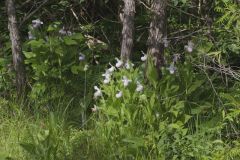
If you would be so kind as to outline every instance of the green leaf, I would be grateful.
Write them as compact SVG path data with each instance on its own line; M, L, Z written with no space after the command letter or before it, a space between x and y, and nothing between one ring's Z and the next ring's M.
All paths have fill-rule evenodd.
M77 45L78 43L74 40L69 37L64 37L64 43L67 45Z
M182 127L177 123L173 123L168 126L168 127L172 129L180 129Z
M182 0L180 1L184 4L186 4L187 0Z
M23 53L27 59L36 57L36 54L32 52L29 52L23 51Z
M153 108L155 103L155 99L156 95L154 94L151 96L150 103L151 108Z
M195 115L200 114L202 114L206 112L211 108L212 108L212 105L209 103L205 102L205 103L195 108L191 108L191 114Z
M76 33L71 36L72 39L81 41L85 40L85 37L80 33Z
M110 115L115 117L119 117L118 112L118 110L112 107L107 108L105 110L107 115Z
M184 124L188 122L188 121L193 117L189 115L184 115Z
M225 99L229 101L230 103L231 104L237 107L240 106L240 99L238 99L238 100L233 97L233 95L226 93L221 93L220 96Z
M214 44L210 41L206 41L204 40L199 46L197 49L200 54L206 54L212 49L213 45Z
M200 80L202 81L199 80L197 81L196 81L191 85L187 91L188 96L189 95L195 91L201 86L202 86L202 84L206 81Z
M79 73L82 69L82 67L80 66L75 65L71 67L71 72L74 74L79 74Z
M47 31L49 32L57 30L56 29L53 25L49 25Z
M32 40L27 43L29 45L33 48L35 48L33 49L40 48L43 44L44 46L44 42L45 43L43 39L38 39L40 40Z

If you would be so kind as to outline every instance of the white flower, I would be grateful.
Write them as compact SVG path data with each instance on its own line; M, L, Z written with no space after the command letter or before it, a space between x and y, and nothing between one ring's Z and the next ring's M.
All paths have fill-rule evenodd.
M105 84L111 83L109 82L111 81L110 76L109 78L105 78L103 82Z
M174 54L173 57L173 62L176 63L181 57L181 55L179 54Z
M116 65L114 65L118 68L119 68L123 65L123 61L122 61L117 58L115 58L117 61Z
M131 67L128 61L125 65L126 69L130 69Z
M134 66L134 64L128 61L129 62L125 63L125 68L129 70L130 69Z
M79 61L84 61L85 59L85 55L81 53L79 53Z
M107 69L105 73L101 75L106 78L104 79L103 83L106 84L110 83L111 79L111 74L113 73L108 70L110 69ZM111 70L112 72L112 69Z
M120 91L116 94L116 98L121 98L123 94L122 91Z
M156 118L159 118L160 115L157 111L156 116Z
M70 31L67 31L67 35L71 36L72 35L74 34Z
M59 30L59 33L62 35L67 35L67 32L64 27L63 28Z
M36 38L32 33L30 30L28 33L28 37L30 41L31 40L36 39Z
M174 74L177 69L174 65L175 64L171 64L170 67L166 68L169 70L170 74Z
M146 61L147 59L147 54L146 54L142 51L143 56L141 57L141 61Z
M107 71L110 73L114 72L115 68L115 67L110 64L111 66Z
M32 23L33 28L38 28L44 23L39 19L35 19L37 20L33 20Z
M137 81L137 86L136 90L137 92L141 92L143 89L143 85L141 85L141 83Z
M84 71L87 71L89 67L87 64L84 66Z
M72 32L65 29L65 27L63 27L63 28L59 30L59 33L64 36L67 35L72 35Z
M124 87L127 87L128 86L131 81L132 83L132 80L130 80L125 76L124 75L122 80Z
M167 37L164 37L163 40L164 47L167 48L169 45L169 40L168 42Z
M187 52L191 53L192 52L194 47L194 43L192 41L188 41L188 45L185 45L184 47Z
M106 79L111 77L111 73L110 73L106 71L107 72L101 75L106 78Z
M91 108L92 112L96 112L98 109L98 108L95 104L93 108Z
M100 89L96 86L94 86L95 91L94 95L94 99L96 99L101 96L102 96L102 93Z

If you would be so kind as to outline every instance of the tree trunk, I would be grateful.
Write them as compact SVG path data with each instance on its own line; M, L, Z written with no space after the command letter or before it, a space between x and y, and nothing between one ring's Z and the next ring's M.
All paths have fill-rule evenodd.
M10 33L10 37L12 44L12 49L13 63L14 69L16 73L16 84L18 96L24 95L23 94L25 89L26 81L25 70L24 63L24 59L22 53L20 38L17 21L15 8L14 4L14 0L6 0L6 6L8 17L8 28Z
M150 25L148 41L148 53L153 59L157 69L157 70L160 76L161 74L160 70L164 63L164 38L166 35L166 16L167 0L153 0L151 8L153 13L152 19Z
M130 59L131 53L133 46L133 40L134 26L135 8L135 0L124 0L124 5L123 14L120 14L120 20L121 18L123 25L122 34L122 38L121 55L121 59L124 61L122 62L126 62Z

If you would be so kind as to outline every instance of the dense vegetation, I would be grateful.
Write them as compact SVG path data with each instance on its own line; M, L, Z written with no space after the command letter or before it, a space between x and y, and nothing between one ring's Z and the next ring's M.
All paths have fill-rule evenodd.
M105 0L41 0L37 1L25 0L6 0L0 2L0 138L0 160L78 160L87 159L91 160L126 159L193 160L240 160L240 71L240 4L239 0ZM16 16L18 24L14 23L12 16ZM156 12L158 2L162 8ZM20 39L15 38L18 31ZM127 2L132 8L127 8ZM157 37L161 35L159 43Z

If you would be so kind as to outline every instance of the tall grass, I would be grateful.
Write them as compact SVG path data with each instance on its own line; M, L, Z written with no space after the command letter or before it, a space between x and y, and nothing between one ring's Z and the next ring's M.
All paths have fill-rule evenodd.
M9 108L10 106L12 107L15 105L10 105L5 101L1 100L0 103L0 159L11 158L16 159L23 160L26 158L23 150L19 144L20 144L24 137L27 132L28 126L34 122L33 118L32 118L24 113L22 109L18 109L14 111L12 109L14 108Z
M0 102L0 160L10 159L23 160L31 160L35 159L41 160L45 159L46 160L62 159L66 159L69 155L71 146L69 143L70 131L65 124L66 107L62 109L59 109L63 107L59 104L55 104L57 109L53 112L49 111L41 112L37 113L33 109L31 113L25 110L29 109L29 106L25 106L21 104L5 101L1 99Z

